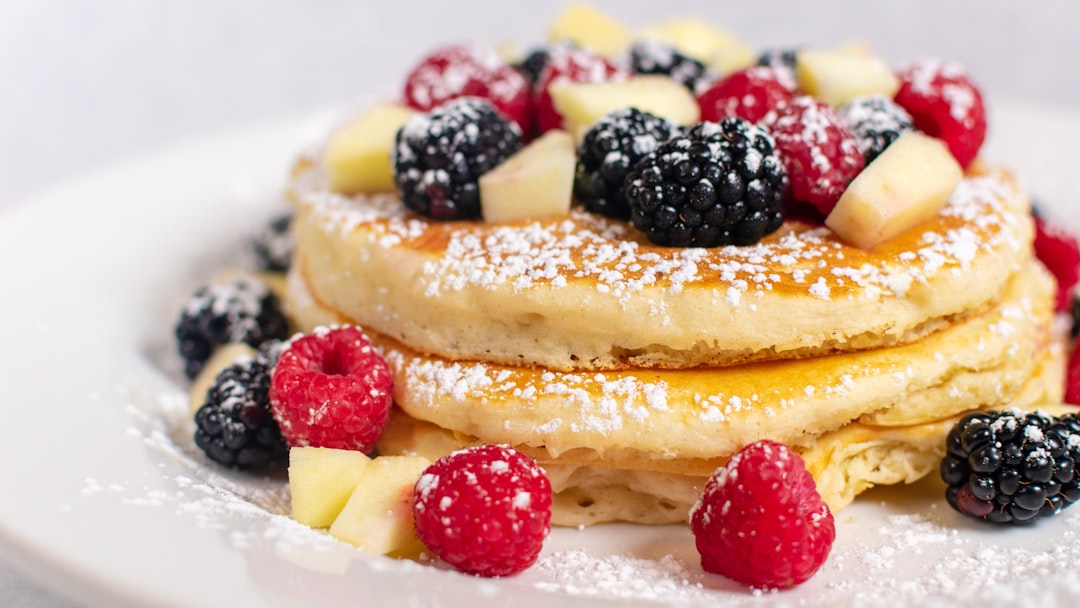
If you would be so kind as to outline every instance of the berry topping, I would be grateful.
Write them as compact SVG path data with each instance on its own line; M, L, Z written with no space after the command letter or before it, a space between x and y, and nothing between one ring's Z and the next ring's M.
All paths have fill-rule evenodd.
M716 122L727 116L736 116L755 123L762 119L769 111L784 103L791 101L793 96L790 88L782 82L780 72L770 67L752 67L731 74L706 89L698 98L702 120Z
M663 42L650 40L634 43L629 50L629 65L635 74L658 74L667 75L696 94L714 81L715 77L702 62L680 52L673 46Z
M1080 480L1073 472L1080 453L1080 415L1071 413L1057 418L1041 412L1027 413L1016 409L1000 412L974 412L966 415L950 430L946 445L947 453L940 465L940 476L947 485L946 498L950 505L961 513L994 523L1024 524L1057 513L1080 498Z
M1075 405L1080 405L1080 348L1076 348L1075 344L1069 357L1066 370L1064 402ZM1073 334L1077 333L1078 327L1075 320L1077 315L1076 308L1074 305L1074 323L1072 329Z
M1034 217L1036 232L1034 240L1034 250L1037 257L1056 278L1058 285L1056 304L1056 311L1063 312L1069 310L1072 300L1073 291L1080 280L1080 246L1074 236L1044 215L1036 213Z
M797 90L796 70L798 49L791 48L789 49L770 49L763 52L759 55L756 61L756 66L774 68L777 72L778 80L794 94Z
M780 443L764 440L746 446L713 474L698 501L690 512L691 526L703 568L752 587L780 589L792 587L809 579L826 560L835 537L834 519L829 508L819 495L813 478L807 471L802 458Z
M808 96L800 96L769 113L761 122L775 138L776 146L788 174L792 198L796 200L812 204L823 214L828 215L848 185L864 167L865 163L854 136L841 125L834 111L827 104Z
M405 102L408 106L426 112L434 109L448 101L463 97L479 97L489 100L499 112L516 123L523 133L531 131L533 118L531 84L523 74L502 60L493 49L471 44L460 44L440 48L423 59L407 76L404 91Z
M244 357L218 373L206 394L205 402L196 412L194 442L211 460L238 469L258 469L283 462L288 453L288 447L270 410L269 394L271 371L279 353L278 341L266 343L255 357Z
M262 270L278 272L283 272L289 269L294 251L295 243L290 231L293 214L289 212L275 218L260 232L253 238L252 247L255 254L258 267Z
M742 119L729 117L718 123L705 122L694 126L684 135L676 136L639 162L627 177L625 194L631 210L631 222L654 243L666 246L690 246L709 247L728 244L751 245L783 224L782 198L788 186L785 171L773 147L773 141L766 131Z
M895 102L882 96L855 97L837 109L837 115L842 125L855 136L857 144L867 164L871 162L904 132L914 128L911 116Z
M416 484L413 500L413 511L417 536L439 558L466 573L488 577L512 575L525 570L536 561L550 529L552 491L550 482L540 467L530 458L511 446L483 445L453 453L438 460L426 470Z
M681 131L681 127L661 118L633 108L612 112L593 125L585 134L579 146L574 185L574 194L589 210L606 216L625 219L630 213L623 186L627 175L637 162Z
M895 96L895 101L911 115L916 128L932 136L942 139L962 167L967 168L976 156L985 139L987 126L985 109L980 91L971 81L963 68L959 65L938 60L923 60L912 64L900 72L901 86Z
M562 116L555 110L549 90L550 85L555 82L598 83L625 79L628 75L626 69L616 65L594 51L577 47L567 43L561 43L548 48L548 58L535 87L535 106L537 127L540 132L562 127L563 121Z
M294 340L281 354L272 374L270 390L270 402L273 413L289 446L306 446L356 450L370 453L389 418L393 385L390 369L359 328L349 326L330 328L321 328Z
M497 112L490 102L479 98L460 98L447 103L430 113L413 116L398 132L393 152L394 178L406 206L420 214L439 220L453 220L479 217L481 213L478 181L480 176L496 166L521 148L523 144L520 129Z
M542 72L548 61L549 53L547 48L542 47L531 50L520 62L513 66L525 76L531 87L535 87L536 83L538 82Z
M227 343L244 342L256 349L267 341L286 338L290 330L278 299L264 283L252 277L243 277L232 282L205 286L195 292L182 311L174 331L180 353L185 363L185 373L189 379L194 379L217 347Z

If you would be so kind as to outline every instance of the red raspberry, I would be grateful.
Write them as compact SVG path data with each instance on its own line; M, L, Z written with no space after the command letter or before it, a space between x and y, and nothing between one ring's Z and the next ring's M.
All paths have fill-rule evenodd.
M934 59L915 62L900 72L901 86L895 96L895 101L912 116L915 127L927 134L942 139L961 166L967 168L974 159L985 139L987 126L985 108L980 91L971 81L963 68L956 64Z
M393 384L390 369L359 328L349 326L329 328L321 328L292 342L280 356L271 376L270 402L273 413L289 446L308 446L358 450L366 453L372 450L389 418Z
M534 104L538 131L543 132L562 127L562 116L554 109L549 90L550 85L554 82L598 83L625 79L630 74L624 66L616 65L594 51L561 43L550 48L547 62L537 80L534 96Z
M517 70L499 58L493 50L473 44L462 44L441 47L423 59L408 75L404 89L404 97L407 105L425 112L453 99L469 96L481 97L490 101L503 115L517 123L523 134L530 133L533 118L532 91L529 81Z
M1073 291L1080 279L1080 247L1075 237L1059 226L1048 222L1046 218L1035 214L1036 235L1034 241L1034 250L1037 257L1054 275L1058 283L1056 311L1067 311L1071 305Z
M550 481L535 461L512 447L499 445L483 445L453 453L438 460L426 470L415 486L413 509L416 532L423 544L442 560L466 573L490 577L511 575L523 571L536 561L550 529L552 493Z
M774 68L758 66L736 72L715 83L698 97L702 121L717 122L727 116L737 116L756 123L774 108L793 99L794 95L781 79L781 75Z
M832 108L817 99L807 96L800 96L770 112L762 121L762 125L770 131L775 140L777 149L790 179L792 196L796 200L813 204L823 215L829 213L849 184L866 165L854 135L843 126Z
M820 568L830 551L835 535L833 516L817 491L813 478L806 470L802 458L780 443L764 440L746 446L715 472L706 485L702 496L691 512L691 527L704 569L756 588L788 588L804 582Z

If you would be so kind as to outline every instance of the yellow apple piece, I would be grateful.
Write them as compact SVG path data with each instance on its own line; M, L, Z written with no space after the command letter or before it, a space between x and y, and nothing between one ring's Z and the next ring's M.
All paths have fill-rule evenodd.
M324 164L331 190L345 194L367 193L391 191L395 188L391 155L397 132L416 111L396 104L382 104L373 107L336 131L330 136L324 155Z
M568 41L578 46L590 49L609 57L616 56L630 46L634 37L632 31L624 25L606 14L584 4L575 3L570 5L554 20L549 28L548 37L551 42L559 42Z
M960 182L963 172L960 166L942 141L915 131L907 131L888 147L853 180L825 220L825 224L846 241L863 249L870 249L934 217L940 210Z
M205 403L207 392L220 372L241 359L253 357L257 354L254 348L242 342L224 344L216 349L193 381L189 391L189 409L192 416Z
M835 107L857 97L876 95L881 95L891 99L900 87L899 79L890 67L880 59L870 53L864 46L850 45L838 49L798 51L796 57L796 76L799 86L807 93Z
M684 86L665 75L639 75L623 81L594 83L553 82L549 88L555 110L563 117L563 127L572 134L575 140L580 140L586 130L599 120L612 111L633 107L683 125L695 124L700 118L700 108L692 93Z
M291 497L291 517L300 523L316 528L325 528L331 525L343 509L372 460L360 451L318 447L292 447L289 453L289 467L288 472Z
M421 456L380 456L370 462L341 512L330 527L329 532L332 536L366 551L381 554L395 553L412 545L416 540L412 512L412 495L415 484L425 470L431 465L431 461Z
M537 219L567 214L570 208L576 160L574 141L567 132L560 130L551 130L542 135L479 179L481 209L484 220L490 222L507 222L524 219Z
M752 65L755 58L753 50L743 41L725 30L720 29L705 21L694 19L675 19L661 24L643 29L639 34L642 38L667 42L683 53L701 61L719 78Z

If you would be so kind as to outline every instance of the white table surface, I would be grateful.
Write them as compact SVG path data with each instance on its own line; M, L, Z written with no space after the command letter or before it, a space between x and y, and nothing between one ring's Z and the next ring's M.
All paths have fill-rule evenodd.
M547 24L565 2L480 0L388 2L345 0L290 2L286 0L191 0L171 3L130 0L4 0L0 5L0 219L5 208L32 200L35 192L172 142L223 128L356 101L373 92L396 90L405 71L433 44L463 40L514 41L526 46L543 41ZM811 3L762 0L735 2L700 1L594 0L590 3L635 26L674 17L701 16L738 34L756 48L825 45L864 40L894 66L916 57L939 56L966 64L991 104L996 100L1024 101L1080 110L1080 36L1080 5L1063 0L1023 4L1001 0L866 2L858 0L820 0ZM63 588L43 590L21 576L16 566L0 565L0 606L19 608L65 608L81 605L66 598Z

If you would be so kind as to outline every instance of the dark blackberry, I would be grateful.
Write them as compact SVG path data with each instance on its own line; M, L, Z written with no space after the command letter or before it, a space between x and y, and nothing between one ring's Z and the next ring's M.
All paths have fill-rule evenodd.
M717 123L698 123L685 134L674 137L638 163L626 179L626 197L631 209L631 222L655 244L667 246L692 246L709 247L728 244L747 245L755 243L781 226L784 218L782 204L788 185L787 175L774 148L774 142L767 132L741 118L728 117Z
M905 110L888 98L881 96L856 97L837 108L837 115L842 125L854 135L859 149L867 165L897 139L903 132L915 129L911 117Z
M634 108L627 108L610 113L593 125L585 134L579 146L574 185L574 195L590 211L611 217L626 219L630 214L623 187L627 175L636 163L674 135L681 132L681 127L661 118Z
M947 485L946 499L954 509L969 516L995 523L1025 524L1056 513L1080 499L1080 475L1075 474L1076 463L1080 458L1080 413L1054 417L1042 412L1030 413L1014 410L1001 412L977 412L966 415L951 429L946 442L947 453L941 462L940 475Z
M210 459L224 465L243 470L261 469L283 462L288 453L288 447L271 412L269 398L270 381L273 367L280 349L263 348L256 357L243 358L219 372L206 394L204 403L196 412L194 442Z
M1080 334L1080 295L1074 292L1072 299L1070 310L1071 322L1070 334L1072 339L1076 339Z
M179 352L185 363L185 372L190 380L196 376L217 347L230 342L244 342L256 348L270 340L287 338L289 331L288 323L277 296L262 282L252 277L243 277L231 282L205 286L196 291L183 309L174 330Z
M531 50L519 63L514 64L515 68L524 75L531 85L535 87L540 78L540 76L548 62L550 54L547 48L542 47Z
M522 135L518 126L501 115L489 101L474 97L461 97L448 102L429 113L415 116L398 131L393 157L395 181L406 206L416 212L437 220L453 220L479 217L481 212L478 179L484 173L493 168L522 147Z
M787 48L783 49L769 49L761 53L755 62L757 66L762 66L774 69L780 82L793 92L797 89L796 73L798 48Z
M289 269L295 245L290 229L293 214L289 212L274 218L262 231L255 235L252 242L252 248L256 256L256 262L259 269L276 272L283 272Z
M716 78L702 62L680 52L669 44L657 41L641 41L632 45L629 51L629 64L632 72L639 74L660 74L667 75L687 88L696 95L713 82Z

